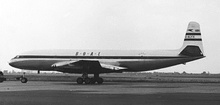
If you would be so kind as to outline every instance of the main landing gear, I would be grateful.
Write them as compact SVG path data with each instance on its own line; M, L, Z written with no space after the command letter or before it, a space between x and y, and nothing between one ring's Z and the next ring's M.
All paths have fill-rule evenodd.
M79 84L84 84L82 83L89 84L95 84L97 81L98 84L102 84L103 83L103 79L99 77L99 74L94 74L94 77L90 78L89 78L87 73L85 73L81 76L83 77L78 77L76 81L78 85Z

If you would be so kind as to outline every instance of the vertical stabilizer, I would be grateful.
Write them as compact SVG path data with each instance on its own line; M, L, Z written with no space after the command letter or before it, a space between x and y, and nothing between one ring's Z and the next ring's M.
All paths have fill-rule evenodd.
M183 45L181 49L180 48L180 53L181 55L194 56L203 56L204 51L203 48L201 33L200 27L198 23L196 22L190 22L188 25L188 26L185 37Z

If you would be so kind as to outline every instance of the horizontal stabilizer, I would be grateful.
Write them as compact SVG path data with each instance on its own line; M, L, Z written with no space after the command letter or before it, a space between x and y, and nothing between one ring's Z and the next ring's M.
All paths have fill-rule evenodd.
M201 51L198 46L188 46L184 49L183 50L180 54L180 55L193 56L203 56L202 52Z

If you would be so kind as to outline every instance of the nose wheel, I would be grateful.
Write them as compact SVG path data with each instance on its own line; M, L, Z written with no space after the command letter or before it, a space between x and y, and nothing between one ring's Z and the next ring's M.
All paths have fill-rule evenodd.
M24 77L21 78L21 83L27 83L28 79Z
M84 84L82 83L89 84L96 84L94 83L102 84L103 83L103 79L99 77L99 74L94 74L94 77L90 78L89 78L87 73L85 73L81 76L83 77L78 77L76 81L78 85L79 84Z
M22 84L23 83L27 83L28 80L25 76L25 71L22 76L16 78L16 80L20 80Z

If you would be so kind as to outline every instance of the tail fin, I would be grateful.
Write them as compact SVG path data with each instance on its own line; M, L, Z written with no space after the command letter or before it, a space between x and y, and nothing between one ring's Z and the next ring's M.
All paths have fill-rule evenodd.
M185 37L183 45L181 49L180 50L180 55L193 56L203 56L204 51L203 48L201 33L199 24L196 22L190 22L188 25L188 26Z

